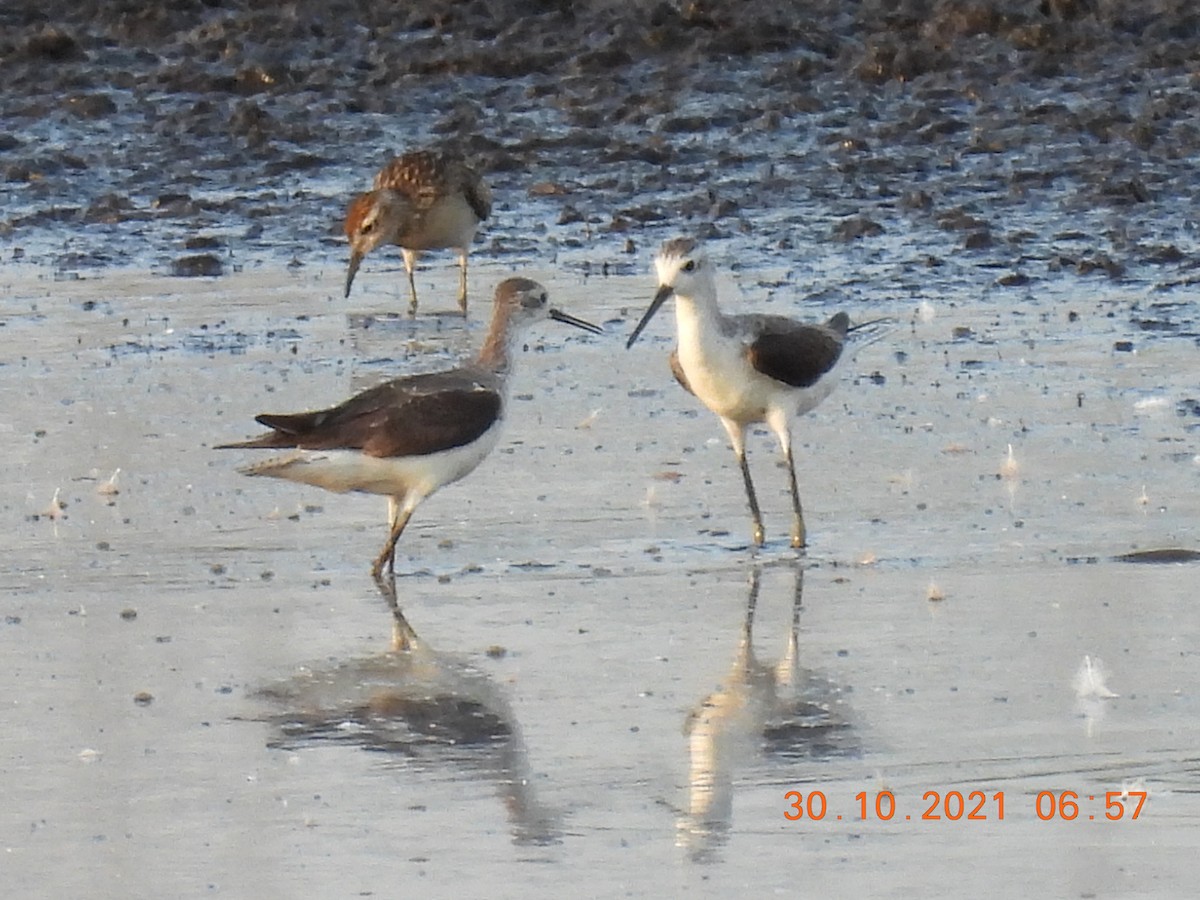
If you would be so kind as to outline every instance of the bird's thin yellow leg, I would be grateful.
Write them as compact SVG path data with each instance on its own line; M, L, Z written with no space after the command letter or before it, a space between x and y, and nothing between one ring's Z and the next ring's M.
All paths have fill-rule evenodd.
M374 562L372 569L372 576L378 579L383 572L385 566L389 574L394 574L394 556L396 543L412 515L412 510L402 509L396 498L389 498L391 527L389 537L383 549Z
M467 315L467 252L464 250L460 252L459 260L460 264L460 282L459 305L464 317Z
M415 316L418 305L418 301L414 275L417 255L414 251L402 247L402 254L410 288L410 315Z
M806 528L803 516L792 451L790 445L786 450L785 454L789 476L790 489L793 503L794 519L791 537L791 543L794 548L804 548L806 544Z
M806 547L806 530L796 476L788 411L780 407L767 410L766 422L775 434L786 461L794 515L791 533L791 546L798 549Z
M398 603L396 592L394 571L386 575L378 574L374 576L377 587L387 603L393 617L392 642L392 650L396 652L408 652L414 649L419 640L415 632L407 621Z
M737 455L744 481L750 510L752 518L753 538L755 545L763 546L765 539L765 532L744 449L740 449Z
M761 516L745 453L744 429L742 425L722 417L721 421L729 436L742 473L752 518L753 534L753 540L756 545L763 546L765 535Z

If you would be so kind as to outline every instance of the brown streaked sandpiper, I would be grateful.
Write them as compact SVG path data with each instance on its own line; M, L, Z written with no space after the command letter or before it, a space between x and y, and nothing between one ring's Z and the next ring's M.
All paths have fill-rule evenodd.
M467 259L470 245L480 224L489 217L492 206L491 192L479 174L455 157L430 151L422 150L406 153L392 160L378 172L372 190L356 197L347 210L344 227L352 249L344 291L348 297L356 273L364 257L380 244L391 243L401 248L411 293L410 313L415 314L418 302L414 278L415 261L422 250L453 248L458 251L461 273L458 303L465 316L467 307Z

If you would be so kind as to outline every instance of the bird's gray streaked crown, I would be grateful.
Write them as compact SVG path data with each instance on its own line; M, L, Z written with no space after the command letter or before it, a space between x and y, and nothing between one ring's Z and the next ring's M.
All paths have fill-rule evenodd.
M531 301L537 301L531 305L539 306L544 304L546 291L541 284L531 279L520 277L513 277L501 282L496 289L496 299L503 302L519 302L523 305L527 305L521 295L527 295Z
M669 239L662 244L659 255L662 257L675 257L682 258L696 253L699 249L699 243L695 239L687 237Z

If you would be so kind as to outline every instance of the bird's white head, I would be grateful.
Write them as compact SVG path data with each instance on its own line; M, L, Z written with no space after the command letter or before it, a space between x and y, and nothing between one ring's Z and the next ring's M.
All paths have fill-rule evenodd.
M676 238L665 242L654 260L659 286L654 299L627 342L627 348L631 347L650 320L666 301L673 296L690 300L715 301L714 277L712 267L702 247L696 240L689 238Z
M689 238L677 238L664 242L655 259L655 266L660 290L668 287L674 294L687 297L695 296L697 289L711 284L713 277L712 267L703 248L696 240Z

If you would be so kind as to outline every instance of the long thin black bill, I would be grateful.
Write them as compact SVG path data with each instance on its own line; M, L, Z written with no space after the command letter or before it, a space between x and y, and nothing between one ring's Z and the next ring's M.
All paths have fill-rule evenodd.
M630 349L650 320L658 310L673 293L673 288L667 285L662 285L658 290L651 304L627 341L626 348Z
M604 333L601 327L589 322L570 315L552 307L549 311L549 315L551 319L597 334Z
M345 285L345 296L349 297L353 281L363 258L361 254L352 251L350 258Z

